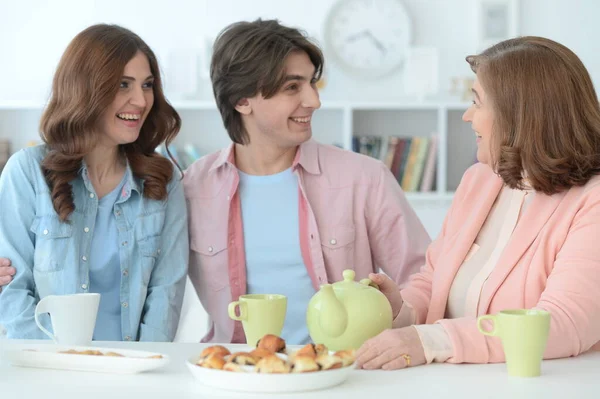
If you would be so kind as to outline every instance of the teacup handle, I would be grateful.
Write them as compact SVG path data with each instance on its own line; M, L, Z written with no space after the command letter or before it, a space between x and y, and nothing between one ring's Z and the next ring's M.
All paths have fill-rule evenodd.
M238 301L234 301L229 304L228 309L228 313L230 318L237 321L247 320L247 304L244 302ZM239 310L240 314L239 318L236 314L235 309L236 306L239 306Z
M35 321L37 325L48 337L54 341L54 343L58 343L55 336L46 329L42 325L38 318L38 314L50 313L50 301L52 296L48 296L40 300L36 306L34 315Z
M492 336L496 336L498 335L497 326L497 319L496 315L484 315L477 318L477 326L480 332L485 335ZM482 326L482 321L485 321L483 320L488 320L492 322L493 322L493 328L489 331L484 330Z

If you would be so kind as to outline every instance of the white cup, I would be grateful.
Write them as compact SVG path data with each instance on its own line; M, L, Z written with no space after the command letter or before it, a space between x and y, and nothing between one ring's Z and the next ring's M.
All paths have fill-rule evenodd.
M95 327L100 298L100 294L96 293L88 293L84 294L60 295L50 295L40 300L37 305L35 311L35 320L38 327L56 343L63 345L89 346L91 343ZM38 319L38 314L49 313L54 334L51 333L43 327Z

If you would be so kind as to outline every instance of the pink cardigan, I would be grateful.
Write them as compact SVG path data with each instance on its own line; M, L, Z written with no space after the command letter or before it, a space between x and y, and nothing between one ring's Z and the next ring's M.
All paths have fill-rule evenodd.
M503 309L520 308L537 308L549 311L552 315L551 328L545 358L556 358L574 356L586 351L600 341L600 176L596 176L583 186L550 196L537 192L525 213L521 217L503 253L482 290L477 315L494 314ZM454 356L447 361L454 363L484 363L505 361L500 338L485 336L478 331L475 318L443 319L450 288L456 273L473 243L503 185L502 180L486 165L476 164L465 173L444 223L441 233L428 249L425 264L419 273L412 276L408 285L402 292L402 297L415 311L417 324L440 323L448 333L454 349Z

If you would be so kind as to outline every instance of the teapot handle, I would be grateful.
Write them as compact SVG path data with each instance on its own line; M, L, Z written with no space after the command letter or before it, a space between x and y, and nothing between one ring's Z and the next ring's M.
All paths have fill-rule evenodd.
M365 279L361 279L360 282L362 284L370 286L378 290L379 290L379 286L375 283L369 279L367 278L363 278Z

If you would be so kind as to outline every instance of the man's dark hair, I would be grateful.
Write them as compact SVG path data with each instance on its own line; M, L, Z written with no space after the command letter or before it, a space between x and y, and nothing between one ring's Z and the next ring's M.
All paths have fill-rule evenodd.
M224 125L232 141L239 144L247 144L249 140L248 134L243 125L241 116L235 108L241 99L253 97L260 93L264 98L271 98L280 90L285 81L285 63L288 56L295 52L305 52L315 67L315 79L319 79L323 70L324 58L321 49L309 40L305 33L297 29L283 26L276 20L258 20L251 22L238 22L230 25L221 32L215 41L210 71L213 90L217 106L221 114Z

